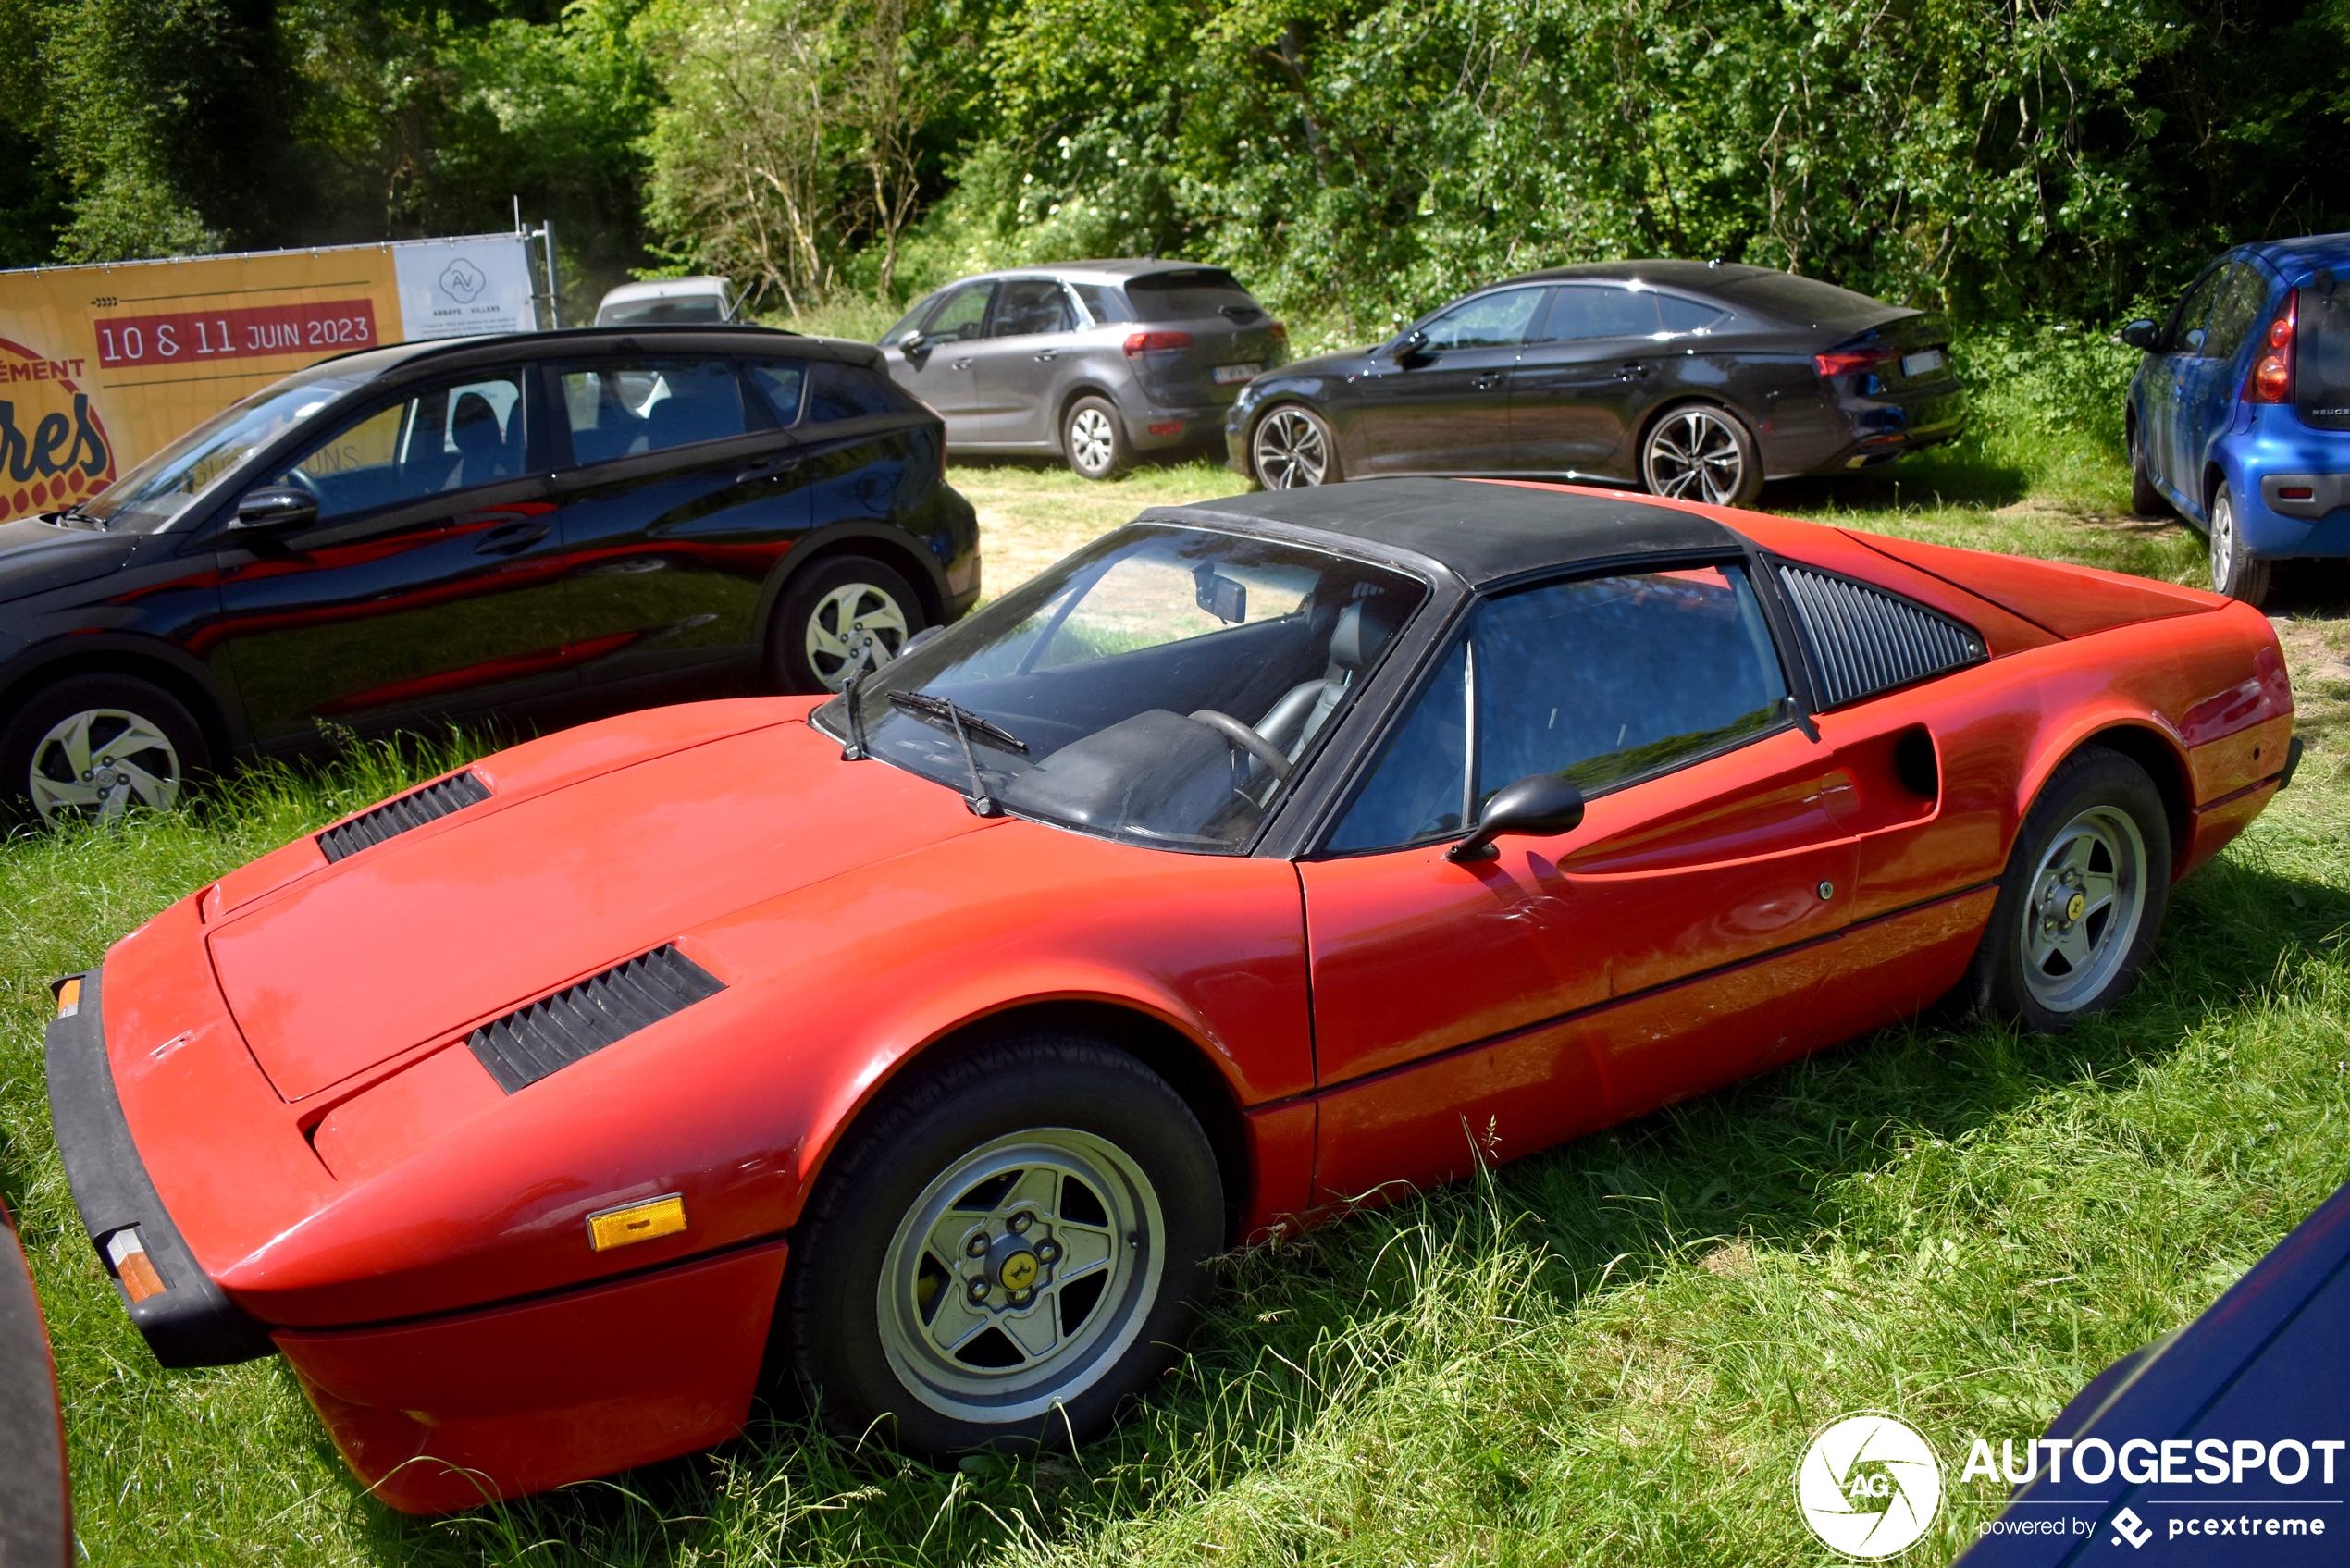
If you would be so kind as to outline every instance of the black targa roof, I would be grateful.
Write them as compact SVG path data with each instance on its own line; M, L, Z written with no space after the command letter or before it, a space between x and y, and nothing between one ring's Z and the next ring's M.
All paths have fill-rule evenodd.
M1743 540L1722 525L1684 510L1635 499L1575 494L1461 479L1428 477L1386 479L1244 495L1174 508L1158 508L1144 515L1162 521L1275 522L1416 552L1441 562L1478 587L1528 572L1649 555L1675 555L1742 548Z

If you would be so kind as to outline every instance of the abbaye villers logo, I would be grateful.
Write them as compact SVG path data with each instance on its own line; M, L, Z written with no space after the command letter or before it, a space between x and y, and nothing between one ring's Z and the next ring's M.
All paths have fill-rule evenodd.
M1849 1557L1873 1561L1897 1555L1922 1538L1938 1512L1942 1484L1939 1463L1926 1439L1907 1424L1890 1415L1864 1412L1841 1418L1817 1432L1806 1449L1796 1475L1797 1501L1809 1526L1826 1546Z

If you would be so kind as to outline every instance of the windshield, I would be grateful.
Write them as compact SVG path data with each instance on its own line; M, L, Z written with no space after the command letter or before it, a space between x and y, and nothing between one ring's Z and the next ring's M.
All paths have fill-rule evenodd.
M985 794L1015 814L1166 847L1228 853L1244 851L1284 789L1426 592L1418 582L1388 570L1308 549L1203 530L1138 524L1115 532L867 678L858 695L868 750L880 759L963 792ZM817 714L831 734L845 735L848 716L838 698Z
M151 534L168 527L254 451L348 392L373 380L376 371L341 364L335 368L296 374L228 408L143 460L80 508L81 512L112 530Z

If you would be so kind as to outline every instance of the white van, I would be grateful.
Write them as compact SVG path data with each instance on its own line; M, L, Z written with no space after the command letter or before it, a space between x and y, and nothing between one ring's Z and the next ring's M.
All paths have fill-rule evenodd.
M702 276L625 284L611 290L601 299L595 326L634 326L733 322L736 306L728 281L722 277Z

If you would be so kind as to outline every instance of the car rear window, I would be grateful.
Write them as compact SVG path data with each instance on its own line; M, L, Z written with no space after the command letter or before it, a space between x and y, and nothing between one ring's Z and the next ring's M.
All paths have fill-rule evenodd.
M2316 427L2350 430L2350 290L2328 278L2325 283L2306 285L2298 290L2295 354L2296 401L2301 420Z
M1849 322L1858 319L1882 319L1895 308L1863 294L1815 279L1785 273L1774 273L1725 282L1722 293L1784 321L1812 325Z
M1138 321L1163 322L1202 318L1222 315L1243 322L1255 320L1266 314L1255 299L1225 270L1218 268L1194 268L1149 274L1128 281L1123 288Z

